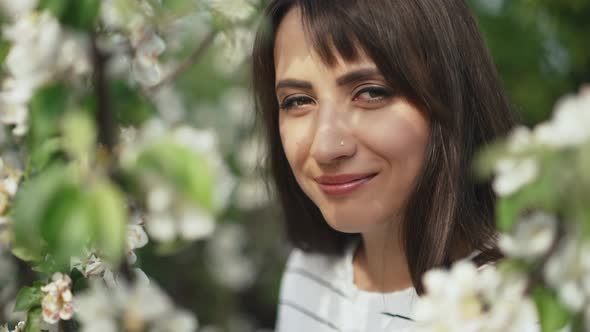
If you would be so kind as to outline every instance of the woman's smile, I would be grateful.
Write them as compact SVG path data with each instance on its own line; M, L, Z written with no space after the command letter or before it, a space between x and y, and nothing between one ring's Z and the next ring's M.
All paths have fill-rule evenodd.
M371 173L369 174L342 174L330 176L324 175L316 179L321 190L328 195L339 196L351 193L357 189L364 186L375 177L378 173Z

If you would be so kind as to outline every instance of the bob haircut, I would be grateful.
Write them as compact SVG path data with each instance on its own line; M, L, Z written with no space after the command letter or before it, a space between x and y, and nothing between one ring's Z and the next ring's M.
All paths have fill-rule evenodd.
M479 265L499 259L501 255L496 245L495 214L495 196L489 182L478 182L472 177L471 164L475 153L482 145L506 134L516 124L514 116L476 22L464 0L347 0L270 0L264 15L266 22L259 27L253 51L253 84L257 114L257 124L262 126L268 149L266 163L286 219L288 237L294 246L308 252L340 254L350 241L359 238L359 234L346 234L333 230L324 219L319 209L298 186L284 152L278 128L278 102L275 93L274 44L278 26L287 12L294 7L300 8L306 37L326 65L333 66L338 56L347 61L357 60L360 48L372 59L388 83L426 115L431 123L431 131L424 164L405 206L400 235L413 284L419 294L423 294L422 275L431 268L450 265L453 261L474 250L483 252L474 261Z

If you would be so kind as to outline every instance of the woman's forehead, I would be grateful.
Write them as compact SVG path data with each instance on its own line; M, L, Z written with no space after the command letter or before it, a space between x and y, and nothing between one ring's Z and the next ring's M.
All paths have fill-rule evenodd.
M308 71L315 70L309 74L317 74L321 72L332 72L336 74L350 70L358 67L360 68L375 67L374 61L359 47L357 50L357 55L354 60L346 60L333 48L332 52L335 60L333 64L326 63L315 49L305 31L299 8L295 7L290 10L285 16L281 22L277 30L274 46L274 62L277 79L285 77L291 74L300 74L302 70Z

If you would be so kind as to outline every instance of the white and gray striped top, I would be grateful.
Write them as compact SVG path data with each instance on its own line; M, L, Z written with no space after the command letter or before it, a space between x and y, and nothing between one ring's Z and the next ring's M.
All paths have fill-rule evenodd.
M357 288L353 282L352 259L355 246L351 246L343 257L330 257L319 254L310 254L294 249L289 257L282 281L276 332L361 332L398 331L402 332L413 325L411 308L418 297L413 287L407 289L390 293L371 293Z
M319 254L308 254L296 249L292 251L287 263L281 286L276 332L409 332L415 324L413 320L413 308L418 296L413 287L390 293L374 293L361 290L354 285L352 260L355 246L350 246L343 257L330 257ZM538 331L538 324L532 324L532 329L527 331ZM476 256L480 252L475 252L466 259Z

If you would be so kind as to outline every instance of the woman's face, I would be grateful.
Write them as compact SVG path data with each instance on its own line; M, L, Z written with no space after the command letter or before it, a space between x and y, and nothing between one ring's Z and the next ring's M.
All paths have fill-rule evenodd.
M309 198L318 206L329 225L336 230L349 233L363 233L379 230L398 217L424 161L425 151L429 139L430 125L424 114L389 87L372 60L362 53L357 62L346 62L339 58L335 66L326 66L305 38L299 10L295 8L286 15L278 29L275 46L276 95L279 103L279 125L282 144L292 171L299 185Z

